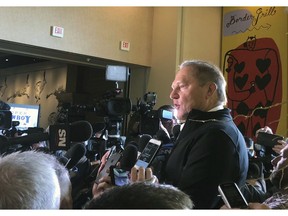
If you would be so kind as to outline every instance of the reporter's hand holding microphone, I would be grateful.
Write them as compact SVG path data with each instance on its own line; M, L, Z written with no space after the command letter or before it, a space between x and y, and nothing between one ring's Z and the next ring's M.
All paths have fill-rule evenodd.
M138 158L138 148L133 144L127 144L127 145L122 153L122 156L118 163L112 164L120 169L130 171L129 178L129 183L141 182L145 182L151 184L158 183L157 177L153 175L152 169L149 166L153 159L157 153L160 147L162 142L158 140L154 139L150 139ZM115 183L116 176L112 176L114 173L113 172L109 173L111 169L107 169L107 173L100 178L96 178L95 184L93 186L92 192L94 197L99 196L103 191L116 185L112 181L112 177L113 177Z

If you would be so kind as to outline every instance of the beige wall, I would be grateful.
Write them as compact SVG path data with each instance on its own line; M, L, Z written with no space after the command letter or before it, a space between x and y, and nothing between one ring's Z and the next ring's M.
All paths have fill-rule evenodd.
M221 7L215 7L52 7L0 7L0 39L4 40L75 53L128 63L137 65L132 70L130 95L134 105L136 98L142 97L146 91L154 91L158 94L156 108L162 105L171 103L169 96L173 79L178 65L185 59L202 58L220 65ZM53 25L64 27L64 38L57 38L50 36L50 27ZM131 42L131 48L129 52L119 50L120 39ZM139 66L148 66L146 69Z
M153 7L0 7L0 39L64 51L94 56L101 58L109 59L141 65L149 66L151 61L151 51L152 31L153 11ZM50 27L54 25L64 27L64 38L59 38L50 36ZM130 41L131 47L129 52L119 50L120 40Z
M152 51L152 60L151 71L149 75L148 86L148 90L157 92L158 98L156 106L158 107L162 105L171 103L169 96L171 89L171 82L173 81L178 65L184 60L197 58L198 59L204 59L220 66L221 30L222 7L161 7L159 8L155 8L154 13Z

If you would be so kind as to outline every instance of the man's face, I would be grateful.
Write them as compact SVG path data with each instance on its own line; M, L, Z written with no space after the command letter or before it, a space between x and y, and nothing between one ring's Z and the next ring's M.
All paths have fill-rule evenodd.
M281 189L287 186L288 184L288 145L284 148L283 148L279 156L275 157L271 162L273 166L273 170L271 174L270 179L273 185Z
M174 106L176 110L177 115L177 119L181 121L185 121L187 117L189 112L193 109L197 109L201 110L204 106L205 99L206 93L206 86L200 86L196 78L194 78L191 72L191 68L187 67L183 67L185 68L180 69L176 75L174 80L171 86L172 90L170 94L170 97L173 101Z

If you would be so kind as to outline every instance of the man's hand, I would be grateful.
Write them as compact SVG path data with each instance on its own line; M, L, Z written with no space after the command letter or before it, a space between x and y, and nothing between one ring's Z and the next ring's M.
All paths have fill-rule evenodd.
M154 183L158 183L158 180L156 176L154 176L151 168L147 168L145 169L142 167L141 166L138 170L135 166L131 169L131 175L130 180L132 183L137 182L144 182L154 184Z

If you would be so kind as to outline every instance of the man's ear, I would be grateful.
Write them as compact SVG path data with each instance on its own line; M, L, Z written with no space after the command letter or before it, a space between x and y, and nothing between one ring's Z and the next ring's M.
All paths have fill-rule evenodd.
M208 95L209 97L212 96L217 89L217 87L215 83L214 82L210 82L208 85L207 97Z

